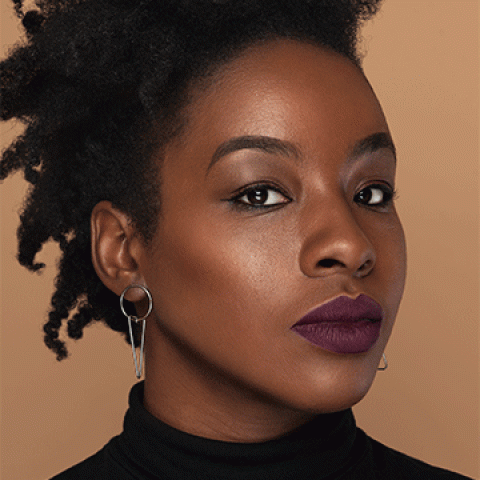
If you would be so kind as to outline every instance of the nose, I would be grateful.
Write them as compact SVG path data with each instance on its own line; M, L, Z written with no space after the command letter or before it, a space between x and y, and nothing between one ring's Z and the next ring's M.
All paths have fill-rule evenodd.
M308 232L303 243L300 255L300 267L305 276L318 277L340 274L361 278L370 274L376 264L376 255L373 245L359 224L353 213L347 205L337 206L328 210L326 214L318 214L318 208L313 219L306 223L309 225Z

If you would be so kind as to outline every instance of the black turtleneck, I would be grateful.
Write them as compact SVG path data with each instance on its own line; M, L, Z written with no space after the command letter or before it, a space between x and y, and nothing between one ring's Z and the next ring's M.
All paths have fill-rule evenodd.
M84 480L109 479L122 480L145 479L190 480L342 480L376 480L399 479L412 480L461 479L466 477L434 467L390 449L370 438L357 427L351 410L319 416L312 421L282 438L262 443L245 444L224 442L197 437L177 430L165 424L147 412L143 405L143 381L133 387L130 393L129 406L124 423L124 431L93 456L57 476L53 480Z

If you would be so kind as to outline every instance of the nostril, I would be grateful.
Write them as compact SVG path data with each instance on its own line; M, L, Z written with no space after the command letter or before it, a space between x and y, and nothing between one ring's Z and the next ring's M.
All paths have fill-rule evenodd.
M317 262L317 266L323 268L329 268L342 263L332 258L325 258L327 259L323 259Z
M361 266L358 270L359 273L362 273L368 270L370 270L373 264L373 261L369 259L361 265Z

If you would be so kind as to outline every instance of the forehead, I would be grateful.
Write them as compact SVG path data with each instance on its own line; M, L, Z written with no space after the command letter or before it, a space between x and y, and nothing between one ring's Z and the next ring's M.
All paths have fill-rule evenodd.
M201 85L192 87L191 100L185 112L187 121L182 140L184 147L191 142L207 144L221 143L230 137L249 135L263 135L290 141L305 149L321 150L325 155L329 155L331 149L348 151L356 141L374 133L388 130L381 108L368 82L359 67L345 57L323 47L292 40L272 40L249 47L237 57L220 67Z

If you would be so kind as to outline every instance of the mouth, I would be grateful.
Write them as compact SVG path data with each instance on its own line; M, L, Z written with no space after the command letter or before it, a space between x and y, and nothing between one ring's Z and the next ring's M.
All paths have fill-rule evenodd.
M309 312L290 328L293 331L311 343L323 349L336 353L345 354L362 353L371 349L379 337L384 314L381 306L371 298L362 294L355 299L345 296L338 297Z

